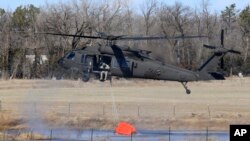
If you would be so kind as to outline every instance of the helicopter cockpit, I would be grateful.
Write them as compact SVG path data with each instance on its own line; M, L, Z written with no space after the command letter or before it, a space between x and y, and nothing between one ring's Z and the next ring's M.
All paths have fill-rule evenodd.
M112 57L107 55L95 55L83 53L80 53L76 51L72 51L68 53L65 56L58 60L58 64L62 67L66 69L72 69L77 71L83 74L83 75L82 79L87 82L90 76L90 73L100 74L101 71L100 66L103 62L104 63L106 64L111 68ZM108 71L110 71L109 69Z

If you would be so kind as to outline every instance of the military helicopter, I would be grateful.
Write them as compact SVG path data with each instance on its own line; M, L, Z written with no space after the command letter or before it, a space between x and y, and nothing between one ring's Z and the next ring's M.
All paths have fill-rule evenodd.
M225 80L224 75L220 72L217 71L218 64L221 60L221 67L224 63L223 56L229 53L241 54L239 53L241 52L230 49L224 48L224 32L222 29L221 34L221 44L219 47L207 45L202 45L206 48L214 50L213 51L212 55L197 70L193 71L182 68L168 64L165 64L155 59L150 56L150 51L138 49L131 48L127 46L120 46L115 44L115 41L122 40L151 40L172 39L195 38L202 38L206 36L187 36L167 37L163 36L153 37L130 37L122 35L122 36L107 35L103 33L101 33L97 36L73 35L69 34L47 33L42 33L45 34L63 36L76 37L94 39L100 39L108 41L106 45L92 46L88 46L82 49L74 50L67 52L65 56L61 58L58 62L60 66L66 69L76 69L80 72L82 76L82 80L86 82L90 79L92 73L99 77L102 70L99 67L101 62L105 62L109 67L108 74L110 81L112 80L111 76L116 76L128 78L137 78L152 79L161 80L176 81L181 83L186 91L187 95L191 93L191 90L187 88L187 83L193 81L218 80Z

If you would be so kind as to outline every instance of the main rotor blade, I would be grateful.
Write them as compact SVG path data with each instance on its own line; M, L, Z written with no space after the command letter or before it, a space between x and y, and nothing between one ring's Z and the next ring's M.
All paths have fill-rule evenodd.
M215 46L205 45L205 44L202 46L210 49L216 49L216 47Z
M157 40L172 39L183 39L198 38L203 38L208 36L176 36L172 37L162 36L150 36L146 37L121 37L116 40Z
M224 47L224 30L222 28L221 33L221 46Z
M172 37L162 36L145 36L147 37L139 36L138 37L134 36L128 37L124 35L117 36L111 35L106 35L106 34L101 32L97 34L99 34L99 36L94 36L78 35L68 34L54 33L47 32L43 33L38 33L36 34L41 34L54 35L59 36L76 37L85 38L96 39L100 39L113 41L118 40L156 40L173 39L182 39L199 38L203 38L208 36L176 36Z
M67 34L53 33L46 32L44 33L38 33L40 32L36 33L37 34L43 34L52 35L61 36L74 37L86 38L97 39L101 38L102 37L95 36L91 36L79 35Z

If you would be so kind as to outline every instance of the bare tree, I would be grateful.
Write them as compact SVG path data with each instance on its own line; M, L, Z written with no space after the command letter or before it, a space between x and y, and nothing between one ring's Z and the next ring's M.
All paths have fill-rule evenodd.
M141 10L144 18L145 26L145 31L146 35L149 35L150 31L150 28L154 25L156 21L155 20L155 16L157 5L157 1L155 0L146 0L146 2L142 5Z
M74 12L72 7L73 6L68 3L58 3L60 4L51 5L47 4L42 10L42 11L38 17L39 23L39 30L43 32L52 32L57 33L72 34L72 32L71 32L74 27L74 21ZM67 51L71 49L72 49L72 40L71 38L58 36L57 37L48 35L44 35L43 39L44 43L39 46L46 48L47 48L48 56L49 67L48 68L49 75L52 76L55 70L56 72L59 65L55 65L57 61L60 57L64 56Z
M73 5L72 9L73 8L74 9L73 20L74 21L73 26L74 34L77 35L83 35L87 33L88 34L92 34L93 28L91 25L92 21L91 12L91 4L88 0L84 0L80 5L80 7L76 0L75 2L74 0ZM81 40L81 38L77 37L73 37L72 44L72 49L76 49L79 44ZM81 43L80 47L81 46L84 46L90 42L90 40L85 41L87 42Z
M11 74L11 57L10 59L11 51L11 36L12 38L11 31L11 25L12 23L11 18L11 14L12 13L8 12L4 14L2 14L0 20L1 24L0 29L1 27L1 42L0 46L1 52L1 64L2 74L2 78L7 79L8 79Z
M113 31L119 31L116 29L119 29L119 25L121 21L119 21L119 17L121 13L123 7L122 6L121 0L113 0L109 1L105 1L105 2L100 4L95 7L96 12L94 12L97 20L96 22L97 26L96 27L98 32L102 32L109 33Z
M198 63L197 65L204 63L205 59L209 56L208 50L203 48L202 46L203 46L204 41L207 41L204 43L209 44L214 44L214 42L211 42L215 39L218 39L217 35L215 38L214 37L215 32L217 34L219 29L217 27L219 26L219 22L216 14L211 14L211 12L209 8L210 4L210 1L208 0L202 0L201 5L201 11L195 11L194 17L195 23L194 29L195 27L197 30L197 34L200 35L204 35L208 37L204 39L203 38L201 44L197 43L200 41L194 43L199 45L200 46L195 46L196 54L196 63Z
M162 7L160 17L162 29L165 35L168 36L177 36L175 35L185 36L185 35L188 30L187 30L190 23L190 17L192 14L189 7L186 7L184 6L180 3L176 2L174 6L168 6L166 5ZM190 59L189 50L188 48L184 48L185 46L185 40L182 40L182 48L180 48L179 44L177 44L179 42L173 41L169 41L171 45L175 48L177 48L177 57L180 62L185 61L183 60L187 60L189 61L184 63L190 63ZM175 49L172 50L175 51ZM187 59L186 57L187 54Z

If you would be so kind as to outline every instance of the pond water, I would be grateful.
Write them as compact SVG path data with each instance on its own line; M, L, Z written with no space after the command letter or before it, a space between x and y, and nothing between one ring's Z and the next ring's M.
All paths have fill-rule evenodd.
M170 131L163 130L165 131L159 130L140 130L136 133L131 136L127 136L119 135L113 132L113 130L76 130L58 129L55 129L51 130L21 130L23 131L17 130L9 130L4 132L4 134L13 135L21 134L22 133L33 134L37 134L41 135L47 139L47 140L56 141L72 140L77 141L92 141L90 140L97 141L131 141L129 140L138 141L172 141L208 141L206 140L213 141L229 141L229 132L227 131L205 131L183 130L175 130L168 132Z

